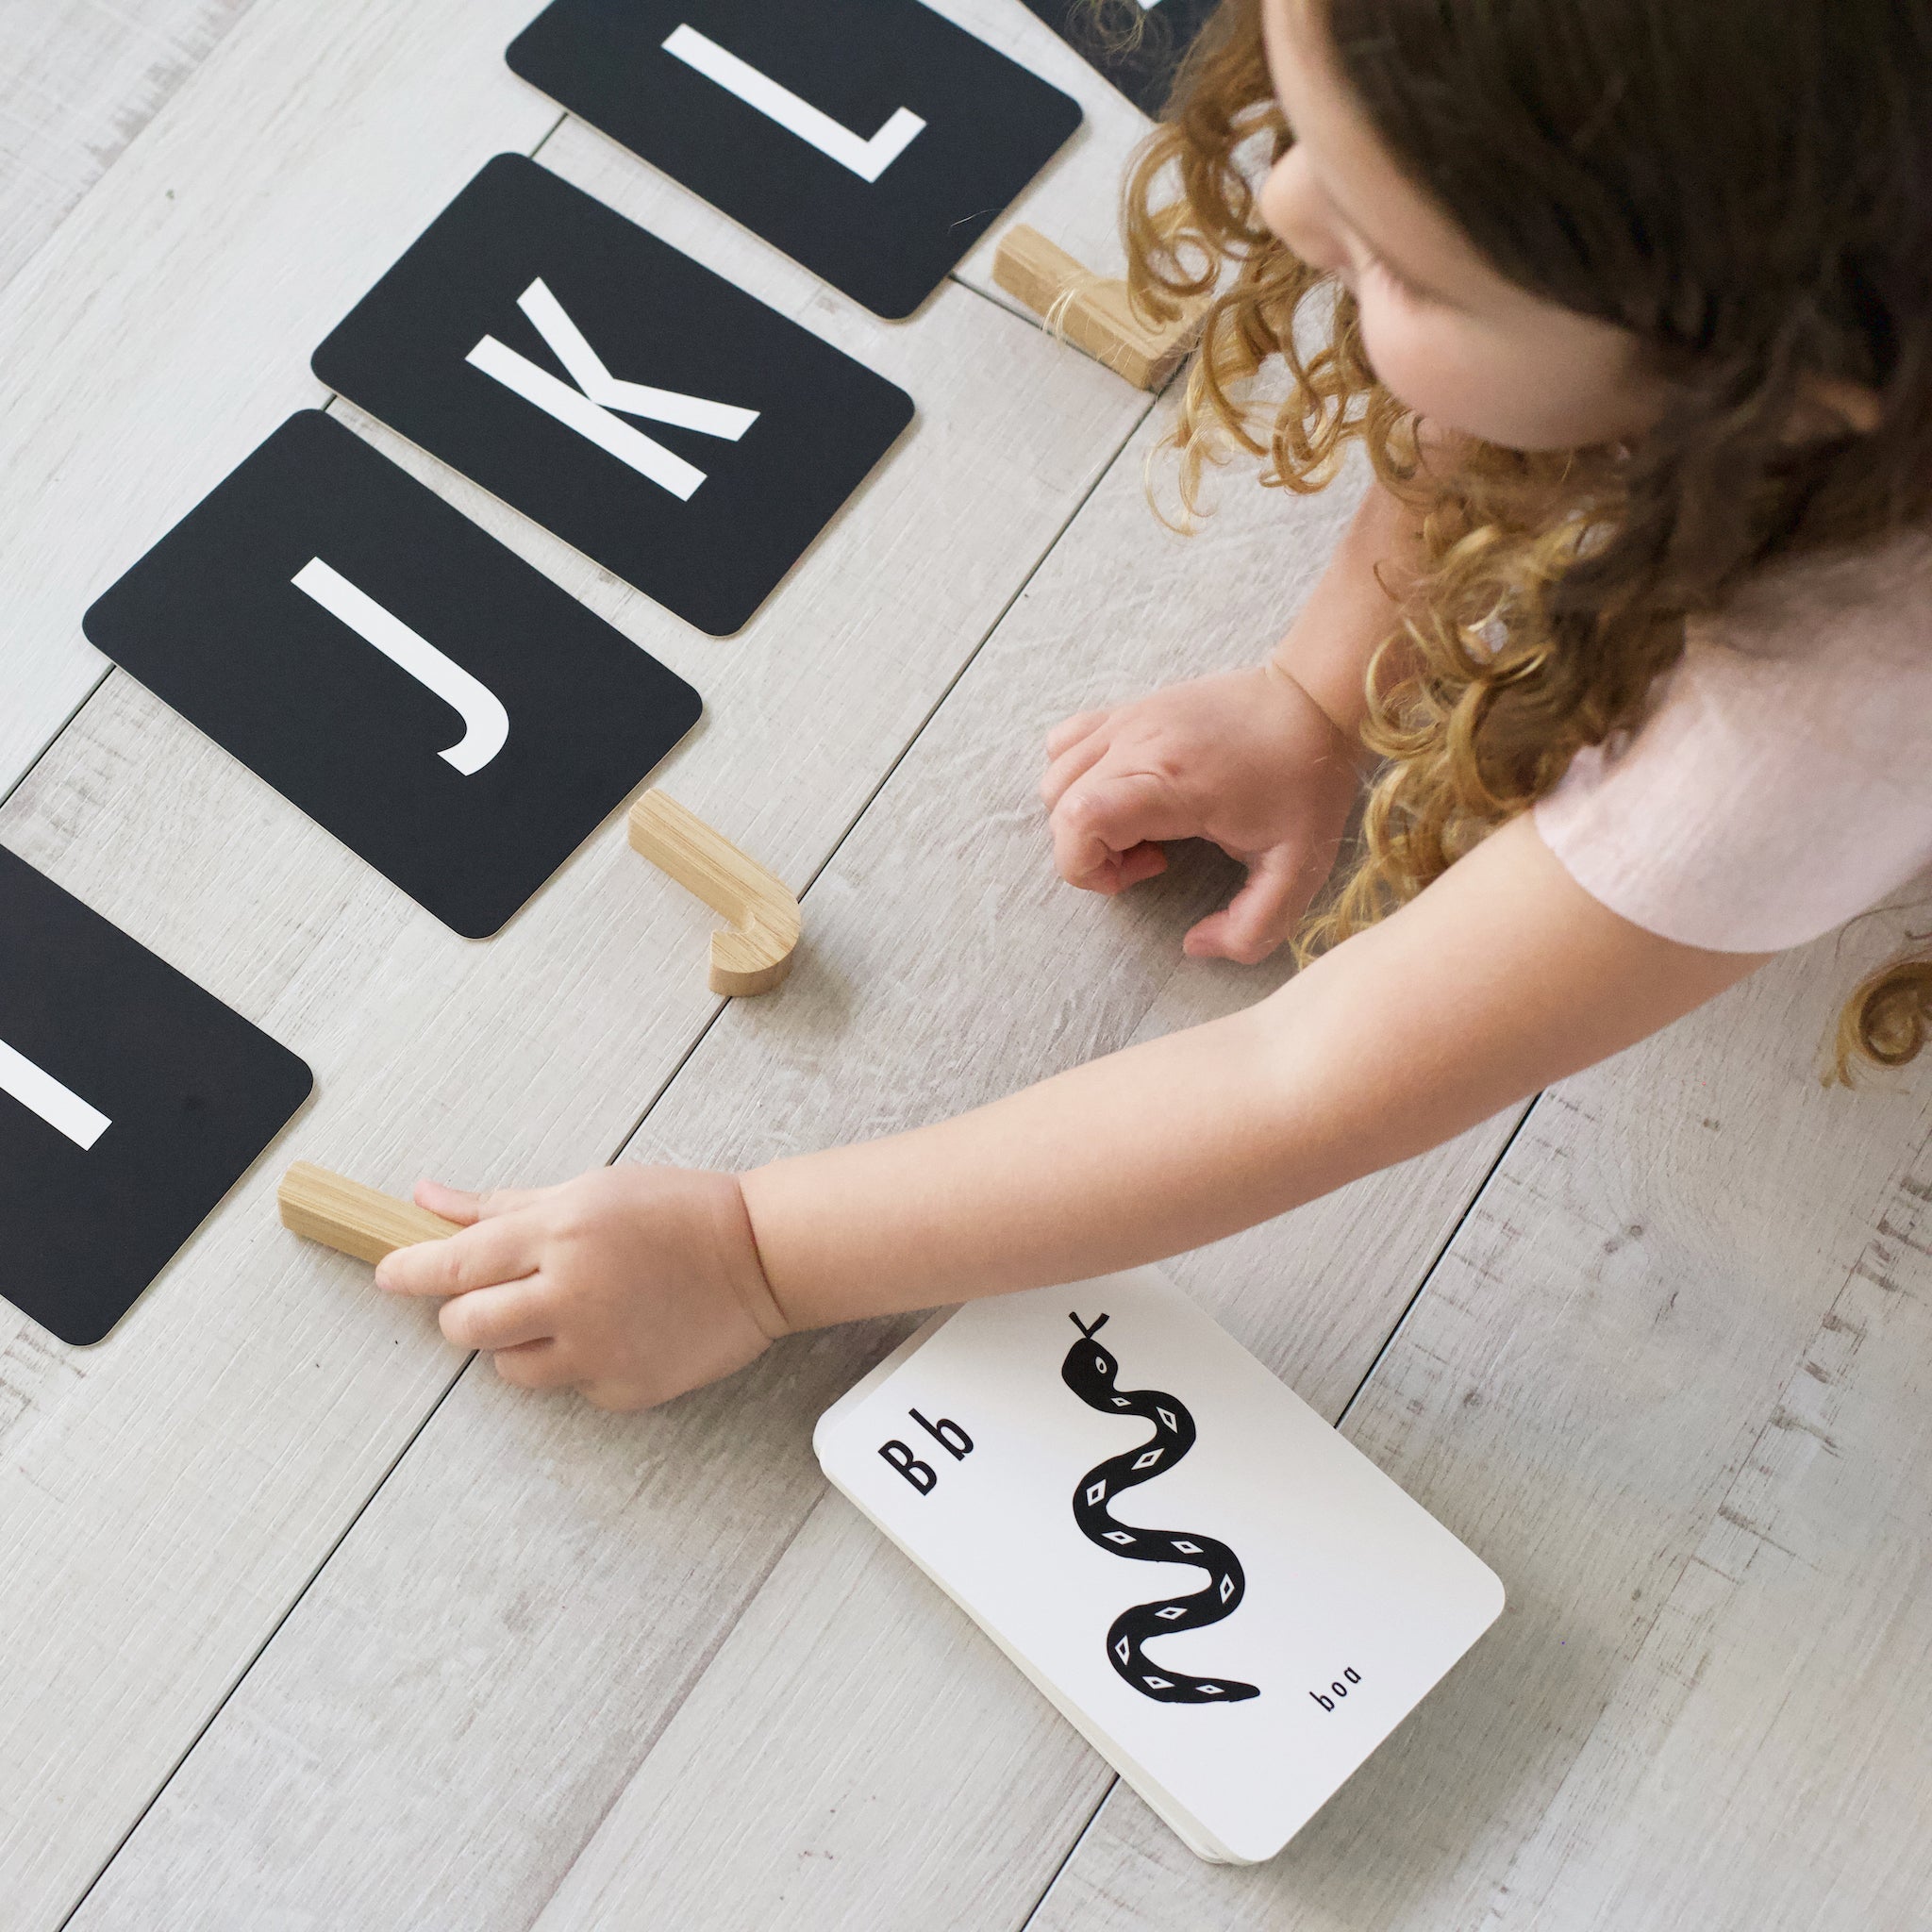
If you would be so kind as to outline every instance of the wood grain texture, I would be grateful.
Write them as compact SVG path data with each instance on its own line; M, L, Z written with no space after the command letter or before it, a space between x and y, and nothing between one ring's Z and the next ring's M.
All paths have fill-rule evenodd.
M1874 1229L1752 1443L1749 1457L1669 1592L1559 1795L1519 1857L1500 1925L1639 1928L1682 1924L1730 1932L1781 1925L1855 1928L1923 1924L1932 1896L1932 1841L1922 1827L1932 1793L1925 1741L1932 1737L1932 1559L1924 1507L1932 1478L1932 1146L1924 1141L1881 1198Z
M628 839L634 850L732 924L726 931L710 937L708 990L723 996L754 996L773 991L788 976L802 930L798 901L781 880L659 789L653 788L637 800L628 816Z
M401 1247L449 1237L458 1231L458 1224L414 1205L306 1161L295 1162L287 1170L277 1187L276 1199L281 1224L292 1233L374 1266Z
M840 1495L824 1496L679 1707L531 1931L643 1924L790 1932L863 1925L871 1932L1009 1926L1023 1917L1107 1789L1108 1769L958 1608Z
M1913 1924L1926 1895L1924 1684L1904 1665L1926 1641L1925 1419L1907 1415L1932 1377L1922 1220L1932 1089L1924 1074L1852 1096L1818 1086L1814 1049L1846 985L1899 931L1888 919L1779 962L1678 1027L1551 1092L1535 1110L1348 1417L1345 1432L1494 1564L1511 1595L1497 1627L1273 1866L1239 1873L1203 1869L1124 1790L1113 1792L1028 1925L1036 1932L1162 1927L1593 1928L1854 1928Z
M608 1811L613 1820L573 1889L615 1863L638 1916L691 1924L986 1924L987 1902L1031 1903L1105 1785L1096 1759L931 1590L887 1554L824 1487L808 1446L812 1420L908 1326L894 1322L790 1341L739 1378L647 1416L625 1419L508 1394L482 1364L467 1373L89 1900L75 1929L255 1926L298 1911L361 1927L528 1925ZM1300 504L1229 488L1224 521L1197 541L1162 536L1141 496L1143 428L806 898L813 934L781 999L729 1008L658 1105L631 1157L732 1164L909 1124L1255 994L1277 977L1183 960L1178 937L1229 871L1198 866L1111 905L1051 881L1035 789L1045 725L1099 696L1262 652L1319 567L1349 504L1341 496ZM1353 1389L1494 1152L1502 1123L1449 1152L1189 1261L1184 1278L1332 1412ZM658 1904L709 1889L711 1917L681 1921ZM932 1648L920 1665L904 1657L909 1615ZM941 1748L926 1749L927 1693L945 1715ZM620 1850L642 1837L654 1846L635 1872ZM750 759L719 764L720 801ZM817 1638L773 1650L796 1619Z
M0 0L0 289L6 285L244 12L252 0Z
M0 1507L9 1555L0 1573L0 1654L28 1659L0 1709L0 1925L50 1926L72 1906L441 1396L455 1368L427 1310L399 1310L370 1291L365 1270L296 1241L275 1224L271 1174L258 1167L104 1347L60 1352L0 1314ZM611 1155L717 1010L690 966L708 936L708 914L655 892L612 824L488 947L449 935L213 746L121 676L110 677L0 813L0 839L311 1061L321 1096L280 1148L399 1192L424 1169L470 1179L554 1179ZM679 796L730 823L785 875L809 878L1131 429L1146 403L970 291L952 286L909 326L877 324L635 163L573 128L542 158L915 392L922 416L754 624L726 645L706 640L390 437L381 444L704 691L712 717L677 754ZM300 225L329 173L370 278L525 109L498 92L501 33L479 6L315 9L259 0L218 61L262 64L254 81L285 109L260 193ZM155 488L154 440L190 447L194 467L216 471L241 414L204 423L192 410L142 421L119 458ZM272 366L298 374L314 332L289 325L281 226L259 208L261 308L283 318ZM231 163L229 126L194 99L214 63L151 130L191 148L173 117L189 110ZM235 371L232 338L212 321L185 404ZM189 329L204 252L184 244L167 296ZM224 255L210 301L252 277ZM743 810L746 771L786 774ZM150 512L162 523L190 498L171 487ZM364 109L411 130L357 126Z
M1204 298L1168 322L1157 322L1136 311L1124 278L1102 278L1026 224L1014 224L1000 236L992 268L998 285L1041 317L1050 332L1088 353L1141 389L1159 390L1191 347L1208 305Z

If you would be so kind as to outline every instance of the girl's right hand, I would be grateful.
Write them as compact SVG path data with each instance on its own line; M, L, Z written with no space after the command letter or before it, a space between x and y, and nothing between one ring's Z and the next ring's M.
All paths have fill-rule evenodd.
M1194 837L1210 841L1248 867L1248 882L1226 908L1195 924L1183 942L1189 956L1257 963L1288 939L1334 863L1361 779L1360 752L1289 673L1270 664L1191 681L1109 709L1081 713L1062 723L1048 737L1049 768L1040 789L1049 809L1057 869L1069 884L1110 895L1166 870L1162 841Z

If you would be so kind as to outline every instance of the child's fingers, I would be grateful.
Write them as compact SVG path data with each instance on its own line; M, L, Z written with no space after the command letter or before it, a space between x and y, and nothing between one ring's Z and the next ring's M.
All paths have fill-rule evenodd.
M1057 870L1069 884L1104 891L1119 891L1118 863L1121 856L1147 842L1190 836L1193 828L1168 781L1151 773L1134 773L1084 781L1069 789L1052 814L1051 826Z
M1063 721L1048 733L1045 743L1049 758L1056 758L1084 738L1094 732L1109 714L1104 708L1078 713Z
M1120 856L1117 867L1117 883L1122 890L1165 873L1168 867L1168 857L1163 845L1152 842L1143 842Z
M451 1296L528 1276L537 1268L537 1231L513 1217L482 1221L447 1239L426 1241L394 1251L377 1266L375 1284L386 1292L416 1296Z
M1041 782L1040 794L1049 812L1055 809L1069 788L1091 771L1106 756L1109 741L1096 730L1071 744L1050 763Z
M416 1205L465 1227L478 1220L484 1196L480 1193L457 1189L425 1176L415 1183L412 1193Z
M1224 908L1201 921L1187 933L1183 941L1183 951L1189 958L1226 959L1241 964L1257 964L1271 954L1281 941L1278 938L1257 943L1252 938L1237 937L1229 925L1228 911Z
M446 1300L439 1314L440 1325L446 1339L460 1348L494 1350L511 1348L553 1336L556 1323L548 1300L534 1277L480 1289Z
M454 1188L425 1176L416 1183L412 1193L417 1205L465 1226L531 1204L542 1191L496 1190L474 1192Z
M1266 854L1252 865L1247 882L1226 908L1197 924L1184 939L1184 951L1192 958L1222 958L1244 964L1258 964L1290 937L1307 896L1301 868L1287 852Z
M577 1379L570 1364L570 1357L554 1339L544 1338L497 1351L492 1357L496 1373L503 1381L526 1390L542 1390L574 1386Z

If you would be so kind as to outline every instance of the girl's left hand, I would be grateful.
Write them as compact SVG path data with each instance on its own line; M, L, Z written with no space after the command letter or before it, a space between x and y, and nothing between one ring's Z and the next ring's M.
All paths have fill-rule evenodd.
M527 1389L575 1389L597 1407L623 1411L647 1407L736 1371L788 1329L765 1279L740 1185L733 1174L620 1165L592 1171L558 1187L472 1194L425 1179L414 1189L417 1204L461 1224L462 1233L395 1251L376 1268L376 1286L391 1293L445 1297L439 1320L445 1337L459 1347L491 1351L501 1378Z
M1180 683L1112 708L1083 713L1060 724L1046 740L1050 763L1040 791L1049 813L1057 867L1067 883L1109 896L1166 870L1166 841L1206 838L1248 867L1248 881L1228 906L1197 923L1183 941L1187 955L1257 964L1286 941L1332 868L1361 783L1360 746L1348 739L1294 675L1273 663Z

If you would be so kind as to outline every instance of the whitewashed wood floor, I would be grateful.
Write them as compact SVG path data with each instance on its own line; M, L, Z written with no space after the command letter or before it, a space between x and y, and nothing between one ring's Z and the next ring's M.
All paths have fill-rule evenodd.
M298 1154L401 1188L414 1173L542 1180L608 1158L738 1162L910 1124L1255 996L1273 975L1183 962L1178 935L1229 876L1205 862L1110 907L1052 884L1032 792L1042 730L1069 708L1263 649L1320 566L1345 500L1284 503L1231 473L1204 536L1164 536L1142 503L1148 402L1001 307L980 253L911 324L883 325L516 84L499 59L532 0L0 0L0 838L312 1060L320 1096L105 1346L66 1351L0 1305L0 1921L7 1932L333 1928L1901 1928L1931 1925L1932 1076L1847 1095L1820 1089L1814 1050L1843 985L1902 928L1889 918L1782 962L1684 1025L1437 1154L1174 1267L1191 1292L1499 1569L1512 1600L1500 1626L1277 1862L1241 1872L1196 1863L965 1622L820 1481L807 1441L814 1414L904 1330L896 1323L796 1340L729 1383L634 1419L518 1395L442 1347L428 1311L378 1303L363 1272L278 1230L272 1180ZM707 641L346 410L361 430L701 687L710 716L668 773L675 792L806 889L809 950L778 998L723 1009L701 991L704 915L603 831L497 941L458 941L84 646L83 607L313 387L308 351L484 158L528 151L911 389L919 425L742 638ZM1113 181L1139 122L1012 0L943 3L1087 103L1089 125L1020 210L1098 265L1108 260Z

